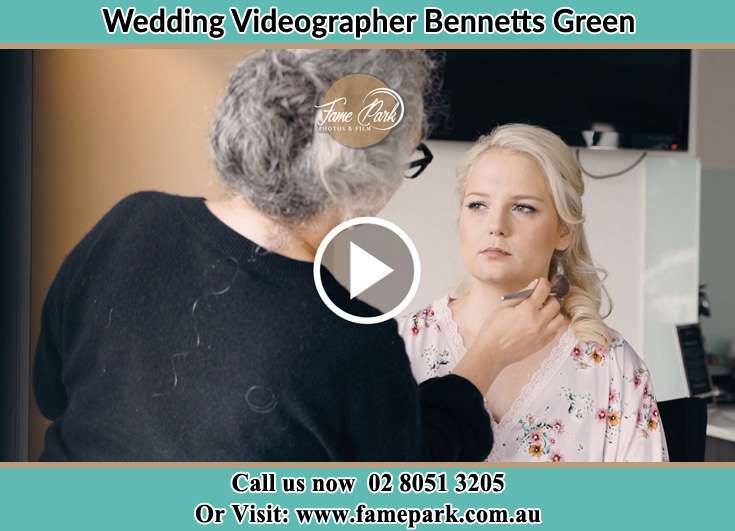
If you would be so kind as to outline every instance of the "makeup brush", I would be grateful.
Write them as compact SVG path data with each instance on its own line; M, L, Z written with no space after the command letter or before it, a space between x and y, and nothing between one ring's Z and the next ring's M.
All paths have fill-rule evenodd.
M552 279L550 290L551 294L555 296L559 299L563 299L568 294L570 287L568 279L563 274L556 274ZM507 294L501 297L501 301L503 301L521 298L527 298L533 293L534 288L530 288Z

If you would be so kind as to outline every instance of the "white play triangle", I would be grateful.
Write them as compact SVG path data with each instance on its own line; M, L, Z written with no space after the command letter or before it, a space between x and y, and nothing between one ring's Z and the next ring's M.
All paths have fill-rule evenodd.
M350 298L352 299L384 278L393 272L394 270L378 259L354 243L350 241Z

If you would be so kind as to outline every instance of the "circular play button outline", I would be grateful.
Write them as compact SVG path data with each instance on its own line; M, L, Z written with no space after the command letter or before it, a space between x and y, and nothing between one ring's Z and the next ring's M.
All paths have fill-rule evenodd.
M313 266L313 277L318 294L327 307L338 316L348 321L359 324L377 324L388 320L400 314L413 299L419 287L421 268L419 255L415 245L406 232L394 223L378 217L357 217L341 223L328 232L317 249ZM327 295L321 279L321 263L327 247L335 237L348 228L364 224L380 226L391 231L399 237L408 249L413 263L413 275L410 288L399 304L389 311L381 315L368 317L353 315L339 308Z

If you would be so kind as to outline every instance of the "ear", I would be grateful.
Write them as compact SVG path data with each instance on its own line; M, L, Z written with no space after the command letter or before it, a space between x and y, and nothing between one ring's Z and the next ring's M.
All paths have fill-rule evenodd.
M560 222L558 231L557 242L554 248L559 251L564 251L570 246L572 238L571 232L566 223Z

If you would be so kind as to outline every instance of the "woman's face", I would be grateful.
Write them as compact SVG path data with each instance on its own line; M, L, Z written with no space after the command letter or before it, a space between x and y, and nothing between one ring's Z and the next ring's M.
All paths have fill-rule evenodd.
M527 155L504 149L490 149L476 160L466 179L459 222L461 252L466 266L474 278L479 281L498 285L509 291L523 287L535 278L547 275L553 251L566 249L570 239L569 232L559 219L545 175L537 162Z

